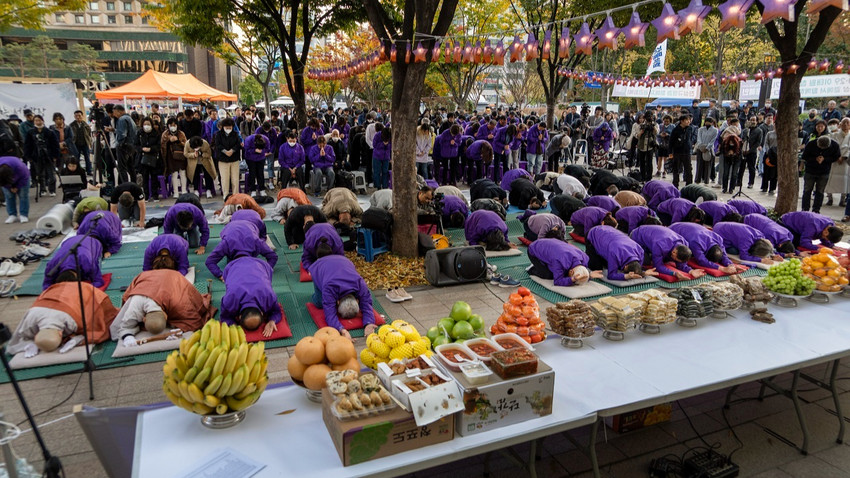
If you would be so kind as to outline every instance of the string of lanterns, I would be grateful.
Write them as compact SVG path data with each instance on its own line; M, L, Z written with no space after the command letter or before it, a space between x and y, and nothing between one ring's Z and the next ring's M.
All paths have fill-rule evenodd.
M624 38L624 48L645 47L645 34L651 24L657 32L656 41L660 43L668 39L678 40L684 35L703 32L705 19L713 7L703 5L702 0L691 0L687 7L677 12L664 0L643 0L633 4L575 18L539 25L536 29L545 29L543 41L539 41L532 32L528 34L524 43L517 33L507 47L501 38L495 45L488 37L503 36L507 32L480 34L473 41L467 36L434 37L418 35L434 41L433 47L427 49L420 40L400 40L382 45L377 51L331 68L310 68L307 72L308 78L316 80L343 80L366 72L388 61L409 63L438 62L442 53L444 64L481 64L504 65L505 61L510 62L569 57L571 44L575 55L592 55L595 39L597 50L617 50L621 34ZM753 6L756 0L728 0L717 7L721 17L719 28L721 32L745 27L747 11ZM760 23L765 24L780 19L795 22L795 6L798 0L758 0L764 6ZM849 0L810 0L807 12L811 16L831 6L850 11ZM636 10L641 5L664 1L660 17L644 23ZM622 28L615 26L611 13L629 8L633 10L629 23ZM586 19L604 14L606 17L600 28L592 31ZM796 72L800 65L791 64L786 69L778 68L761 76ZM572 35L567 23L583 19L578 31ZM721 77L713 81L739 81L740 74ZM560 36L553 42L553 28L561 26ZM564 70L563 75L573 74ZM401 52L396 44L403 46ZM700 77L703 82L711 81Z

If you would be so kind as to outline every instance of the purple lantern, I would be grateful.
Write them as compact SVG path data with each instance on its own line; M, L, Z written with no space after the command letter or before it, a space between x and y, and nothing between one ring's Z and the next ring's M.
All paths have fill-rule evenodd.
M558 58L564 59L569 56L570 36L570 31L568 27L564 26L562 29L561 35L559 39L558 54Z
M718 6L722 18L719 25L719 29L722 33L732 28L744 28L746 23L746 12L753 4L755 0L730 0Z
M681 22L678 33L681 36L690 33L695 33L700 34L703 30L703 24L706 17L711 12L711 7L704 6L701 0L691 0L688 7L678 12Z
M631 18L630 23L623 28L622 31L625 37L625 48L629 49L636 46L645 46L645 33L649 26L649 23L643 23L637 11L633 11Z
M841 9L845 11L850 9L850 2L847 0L811 0L809 4L807 12L809 15L814 14L828 7L833 6Z
M584 22L581 27L578 33L574 35L575 45L575 50L576 54L581 53L590 56L592 53L592 43L595 36L590 30L587 22Z
M615 26L611 16L607 16L602 25L595 33L598 39L598 48L603 49L607 48L613 50L617 50L617 39L620 33L620 29Z
M790 22L793 22L795 18L795 12L794 5L797 0L760 0L764 8L762 14L761 24L766 24L776 19L784 19Z
M678 27L680 22L680 18L669 4L665 2L661 14L657 19L650 21L657 30L657 43L659 44L667 39L678 39Z

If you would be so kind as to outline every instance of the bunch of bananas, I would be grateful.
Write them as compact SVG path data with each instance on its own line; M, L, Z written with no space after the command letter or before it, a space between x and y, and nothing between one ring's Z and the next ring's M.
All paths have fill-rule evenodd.
M428 338L420 335L416 328L402 320L396 320L380 327L377 332L369 335L366 340L367 346L360 353L360 361L368 367L375 369L378 363L383 363L398 359L412 358L424 354L431 356L431 344Z
M169 355L163 368L163 391L171 402L191 412L202 415L219 414L243 410L256 402L268 384L267 368L268 360L264 352L264 343L247 344L244 328L237 325L228 326L217 320L209 320L200 332L195 332L190 338L181 340L179 348Z

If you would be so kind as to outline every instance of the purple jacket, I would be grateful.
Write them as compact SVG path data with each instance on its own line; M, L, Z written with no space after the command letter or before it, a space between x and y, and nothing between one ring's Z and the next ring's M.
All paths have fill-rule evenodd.
M495 136L493 142L494 154L499 154L503 155L506 154L505 145L512 145L514 138L507 135L507 130L508 126L504 126L506 127L497 128L495 132Z
M0 157L0 166L5 165L10 166L13 172L12 177L12 183L8 185L0 185L7 188L18 188L18 189L26 187L30 177L30 172L26 164L19 158L11 156Z
M554 214L548 213L538 213L529 217L526 221L529 229L540 238L544 237L546 233L556 228L560 228L560 231L565 231L566 225L560 217Z
M323 168L332 167L335 161L335 154L333 148L326 144L323 149L325 154L321 157L320 152L319 145L317 144L310 147L307 152L311 164L316 168ZM377 150L377 143L376 145L376 152Z
M693 259L701 266L713 269L717 269L719 264L709 261L706 257L706 252L713 246L718 245L723 251L723 255L720 261L720 265L727 266L732 263L727 256L725 250L723 237L702 225L694 223L678 223L670 226L669 229L684 237L688 244L692 252Z
M152 270L152 261L163 249L168 250L169 254L177 263L177 270L184 275L188 272L189 267L188 254L188 241L182 237L172 234L164 234L158 236L149 244L145 250L142 271L147 271Z
M705 201L698 205L699 208L705 212L708 217L707 224L711 225L717 222L721 222L725 216L731 213L736 213L738 212L736 208L730 204L725 203L721 201L714 200L712 201Z
M450 196L448 195L443 197L443 202L442 200L443 207L441 214L445 217L451 216L454 212L460 212L466 217L469 213L468 206L464 200L456 196Z
M488 142L494 145L495 141L496 133L498 129L498 126L496 126L491 130L488 124L482 124L477 133L475 137L476 140L483 140ZM488 139L488 136L492 134L493 135L493 139Z
M461 134L454 136L452 136L449 128L436 137L435 146L439 146L440 157L445 158L453 158L459 156L458 150L461 140ZM452 139L456 144L451 144Z
M590 196L585 202L589 206L593 206L601 208L613 213L620 209L620 205L613 197L605 195Z
M338 329L342 328L337 311L337 301L348 294L353 294L359 302L363 325L374 324L375 320L371 294L365 282L359 274L350 260L343 255L330 255L319 259L311 265L310 270L315 287L322 293L322 304L315 304L323 308L327 325Z
M86 215L79 227L77 233L79 235L86 235L93 226L91 235L101 242L105 251L114 254L120 250L122 242L122 233L121 222L117 214L107 211L96 211ZM104 214L102 218L95 221L95 217L100 214Z
M527 154L535 155L544 153L545 145L548 144L549 138L548 130L543 130L541 131L537 123L529 128L526 134L526 148ZM542 139L538 138L542 133Z
M641 192L648 202L647 206L654 210L657 210L658 205L662 202L668 199L681 197L680 191L669 182L658 180L651 180L644 185Z
M593 227L601 225L602 221L609 211L599 207L592 206L588 206L575 211L572 215L569 222L573 225L581 225L584 229L585 236Z
M512 169L505 171L499 186L506 191L510 193L510 186L513 181L521 177L525 177L529 179L529 180L533 180L533 175L524 169L518 168L516 169Z
M350 125L348 123L338 124L338 123L331 126L331 133L334 129L339 132L341 140L345 141L347 145L348 143L350 129Z
M305 162L305 151L301 144L296 143L295 146L290 146L287 141L280 145L278 153L278 160L281 167L290 168L294 168L301 167Z
M200 232L200 246L206 246L208 242L210 233L207 220L203 212L194 205L189 203L178 203L170 207L167 212L164 219L163 230L164 234L172 234L176 233L180 236L182 231L174 232L178 229L177 220L177 214L182 211L187 211L192 214L194 226L198 227Z
M324 135L324 130L320 124L318 130L314 130L310 127L305 127L302 131L300 135L300 143L306 151L310 147L316 144L317 140L312 137L315 133L316 137Z
M271 144L267 138L261 153L256 153L255 140L258 134L253 134L244 139L244 153L246 161L253 161L258 162L267 160L265 155L271 151Z
M799 235L800 239L798 245L804 248L815 250L819 246L815 246L811 241L820 239L820 245L826 247L831 247L834 245L829 241L821 238L823 232L827 227L834 226L834 221L823 215L816 213L803 211L785 213L780 219L782 223L794 234Z
M497 213L487 210L476 210L471 213L467 219L464 226L465 238L470 245L476 245L483 241L490 232L495 229L502 231L506 240L508 239L508 228L506 224Z
M725 248L733 247L739 250L739 254L742 260L756 262L760 262L762 258L756 257L749 254L749 251L755 241L761 239L765 239L764 235L757 229L744 224L729 222L721 222L713 225L713 231L717 234L722 237Z
M754 201L738 199L729 200L728 204L736 209L738 213L744 216L754 214L767 215L767 209L763 206Z
M670 255L675 247L681 245L688 245L687 241L680 235L664 226L650 225L645 225L635 229L630 235L633 240L642 246L645 251L649 251L652 257L652 262L657 272L670 275L675 275L673 271L665 266L665 262L671 260ZM686 273L692 270L687 264L676 262L676 268Z
M373 140L373 159L381 161L390 161L392 152L392 143L391 138L386 139L383 131L379 132Z
M247 221L232 221L221 231L221 241L207 258L205 264L215 278L222 277L222 272L218 265L222 258L226 258L229 262L244 256L256 257L262 254L272 268L276 265L278 258L277 254L263 240L258 237L258 231L255 225Z
M282 317L279 302L271 284L273 272L271 264L253 257L242 257L228 263L225 268L223 276L226 290L221 300L221 321L228 324L235 324L243 309L250 307L256 307L263 313L267 321L279 323Z
M759 231L773 244L775 249L781 244L789 241L793 241L793 235L789 230L767 217L760 214L749 214L744 217L744 224L753 227Z
M279 133L273 127L267 132L263 130L262 125L255 130L254 134L261 134L267 138L270 145L278 144L278 137Z
M671 224L681 222L685 217L696 205L692 201L682 198L672 198L662 202L658 205L656 210L659 214L663 213L671 216Z
M265 241L267 236L267 229L264 221L262 220L257 212L251 209L240 209L232 214L230 222L239 221L247 221L254 225L257 229L259 234L259 238Z
M625 280L625 275L620 271L628 264L635 261L643 263L644 252L643 248L624 233L610 226L602 225L591 229L586 239L606 262L608 268L607 277L612 280Z
M311 265L317 261L316 249L322 239L326 239L328 244L332 247L332 254L344 256L344 251L342 242L339 234L334 227L334 226L328 223L319 223L314 225L306 232L301 261L301 263L305 269L309 271Z
M483 145L490 142L486 140L476 140L466 149L465 154L468 159L479 162L482 161L481 148L482 150Z
M603 121L599 126L595 128L592 134L595 149L601 149L606 152L610 149L613 138L613 133L607 121Z
M619 209L614 215L619 224L625 222L627 225L628 232L631 233L636 228L649 216L655 216L655 214L652 210L645 206L628 206Z
M531 243L528 249L529 256L535 257L546 265L554 277L554 285L559 286L573 286L572 280L569 276L570 271L577 266L587 266L589 262L588 256L578 248L558 239L550 238L541 238Z
M101 273L100 262L103 252L102 244L96 239L92 237L77 236L64 241L53 253L51 260L47 264L43 281L43 291L53 285L58 275L67 270L75 270L76 266L73 253L66 255L73 245L80 243L77 252L79 260L82 281L91 283L94 287L101 287L104 283ZM53 274L49 274L62 258L61 265Z

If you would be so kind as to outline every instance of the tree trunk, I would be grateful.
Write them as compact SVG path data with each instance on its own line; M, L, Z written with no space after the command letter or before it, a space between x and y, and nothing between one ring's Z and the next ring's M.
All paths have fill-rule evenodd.
M778 102L775 126L777 140L778 162L778 176L777 195L774 208L778 214L783 214L797 209L797 202L799 190L799 180L797 163L799 146L798 141L798 111L800 96L800 84L804 75L805 67L798 74L783 76L779 95L782 100Z
M295 117L300 129L306 127L307 123L306 93L304 77L304 65L297 61L291 63L293 72L292 74L292 78L294 90L292 92L292 99L295 105Z
M415 132L419 115L418 105L424 86L424 80L428 67L427 63L393 64L393 80L394 88L401 88L401 94L394 93L392 106L393 126L392 138L393 208L394 221L393 234L393 253L405 257L418 257L417 201L418 191L416 182L415 155Z
M554 94L550 94L546 99L546 117L547 130L552 131L554 120L555 107L557 98Z
M267 114L267 118L270 118L271 108L269 98L269 85L268 81L265 83L261 83L262 88L263 92L264 106L264 110Z

